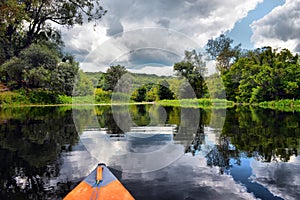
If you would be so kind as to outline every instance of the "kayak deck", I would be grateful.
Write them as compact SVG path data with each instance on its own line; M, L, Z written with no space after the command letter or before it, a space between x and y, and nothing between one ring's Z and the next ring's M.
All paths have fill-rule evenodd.
M135 200L132 196L127 190L120 182L104 164L98 164L98 166L81 182L63 199L66 200L78 200L76 199L85 200L94 200L98 199L105 200L112 200L116 199L121 200Z

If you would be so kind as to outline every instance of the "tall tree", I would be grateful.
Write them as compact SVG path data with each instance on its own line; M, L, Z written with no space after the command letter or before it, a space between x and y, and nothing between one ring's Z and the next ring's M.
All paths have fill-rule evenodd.
M182 76L186 78L189 82L193 89L197 97L199 98L203 97L207 89L205 84L204 77L203 78L205 71L206 73L206 65L204 61L202 59L202 54L196 52L196 50L191 50L193 51L185 51L185 57L183 61L174 64L174 68L173 66L174 71L176 71L178 76Z
M229 69L232 63L238 59L240 55L241 51L241 43L236 46L232 47L233 40L223 34L220 35L220 36L215 39L211 39L207 41L206 47L206 51L210 57L212 59L217 61L217 67L221 72Z
M41 39L47 39L51 38L55 40L60 39L60 34L50 23L54 23L62 26L71 27L76 24L81 24L85 21L99 20L106 12L100 5L100 0L4 0L0 2L0 45L2 62L3 64L3 59L7 60L14 56L17 56L21 50L29 46L33 43Z
M165 80L163 80L159 82L158 87L158 96L160 100L167 99L174 99L174 93L170 90L170 86L168 82Z
M104 79L99 81L104 85L100 86L100 87L107 91L113 91L116 85L120 79L127 71L125 67L126 66L117 65L115 66L110 66L110 69L109 67L104 75L103 73L102 79Z

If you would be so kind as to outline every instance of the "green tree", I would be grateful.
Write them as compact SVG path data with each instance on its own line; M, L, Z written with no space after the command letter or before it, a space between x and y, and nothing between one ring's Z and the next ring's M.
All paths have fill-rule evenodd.
M174 99L174 93L169 89L170 87L169 83L165 80L163 80L159 82L158 87L158 96L160 100L167 99Z
M94 91L93 83L92 82L82 70L79 70L77 74L76 86L76 90L73 93L74 96L82 96L93 95Z
M256 102L295 98L296 99L300 98L299 88L300 84L300 68L298 55L293 55L289 50L283 49L279 53L277 49L274 50L270 47L265 47L261 49L257 49L253 51L249 51L247 57L240 58L238 61L233 64L229 70L223 72L222 76L226 90L228 99L241 102Z
M229 69L232 63L233 63L240 57L241 53L241 43L236 46L232 47L233 40L223 34L220 35L220 36L215 39L211 39L207 41L206 47L206 51L210 58L217 61L217 69L222 72Z
M58 93L65 94L71 96L73 92L73 88L75 83L75 80L79 67L77 62L71 63L73 62L62 62L57 65L57 66L51 73L50 86L50 90Z
M98 20L106 13L100 5L100 0L75 0L77 1L69 0L37 0L33 1L17 0L5 0L0 2L0 44L2 52L1 58L7 60L19 54L21 50L28 47L33 43L42 40L47 40L50 38L53 40L60 41L60 33L51 25L54 23L62 26L71 27L76 24L81 24L86 20L87 21Z
M125 66L117 65L115 66L110 66L110 69L109 67L104 75L103 73L103 75L99 82L103 84L99 86L106 91L113 91L116 85L122 76L127 73Z
M155 85L146 93L146 99L144 99L148 102L151 102L159 100L158 91L158 87L159 86Z
M206 72L206 65L204 61L202 59L202 54L198 53L194 50L192 51L185 51L185 57L183 61L174 64L174 68L173 66L174 71L176 71L178 76L182 76L184 77L188 80L196 95L199 98L203 97L207 91L207 88L203 77L205 72Z
M12 89L17 89L23 87L30 89L40 88L49 90L58 93L64 94L71 95L73 90L73 86L75 82L75 77L79 68L77 62L75 62L72 56L68 56L61 58L59 53L57 50L50 48L46 45L42 44L32 44L30 47L20 52L19 58L15 57L9 60L0 66L0 70L2 81L7 83Z
M137 102L142 102L146 100L147 89L145 85L144 85L140 87L134 91L131 97L131 99Z

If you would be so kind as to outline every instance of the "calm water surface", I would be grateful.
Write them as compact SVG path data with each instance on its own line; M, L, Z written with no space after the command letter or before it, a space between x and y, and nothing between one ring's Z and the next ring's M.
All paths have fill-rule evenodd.
M100 162L105 162L124 185L136 199L227 199L299 199L300 193L300 127L300 113L294 112L284 112L248 107L241 107L226 109L213 109L203 110L191 108L167 107L162 107L155 105L103 107L44 107L0 108L0 199L61 199L85 177Z

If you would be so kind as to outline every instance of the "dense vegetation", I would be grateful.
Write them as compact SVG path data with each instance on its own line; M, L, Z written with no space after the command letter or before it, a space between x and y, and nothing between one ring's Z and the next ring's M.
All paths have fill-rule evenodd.
M240 46L230 47L233 41L223 35L219 36L221 37L209 41L207 45L207 52L214 58L216 58L217 66L220 70L221 75L225 87L227 99L235 102L252 103L256 103L266 101L270 101L288 99L299 99L300 74L300 63L299 56L294 54L287 49L272 49L272 47L265 47L252 50L247 50L241 51Z
M71 27L76 24L81 24L87 21L100 19L105 12L101 6L99 0L77 1L70 1L66 0L60 1L55 0L51 1L38 0L36 1L20 1L14 0L10 1L0 1L0 86L9 92L0 91L0 104L16 102L23 104L32 103L63 103L67 96L72 95L74 84L77 89L74 93L76 95L87 95L92 94L93 89L89 86L90 82L82 71L78 73L78 63L74 60L73 56L69 55L63 51L63 43L60 32L53 24L62 26ZM78 75L77 82L75 83L76 77Z
M77 103L109 103L114 95L115 100L122 102L148 102L179 99L210 98L219 98L241 103L247 103L256 104L267 101L288 101L295 106L299 104L295 100L300 99L300 76L299 57L286 49L272 49L272 47L265 47L252 50L242 50L240 45L233 46L233 40L223 34L216 38L208 40L205 53L201 54L195 50L189 51L184 51L185 55L182 61L173 64L173 69L176 73L176 77L159 77L155 75L135 74L128 72L126 66L110 66L106 72L86 73L80 70L78 62L70 55L64 52L60 32L51 25L55 23L62 26L71 27L76 24L81 24L87 21L100 19L106 12L99 4L99 0L77 1L16 1L0 1L0 104L7 104L18 102L19 104L38 103L46 104L51 103L72 103L72 96L78 96ZM215 60L218 73L206 77L207 66L204 57ZM130 75L130 79L124 80L118 85L119 80L125 75Z

